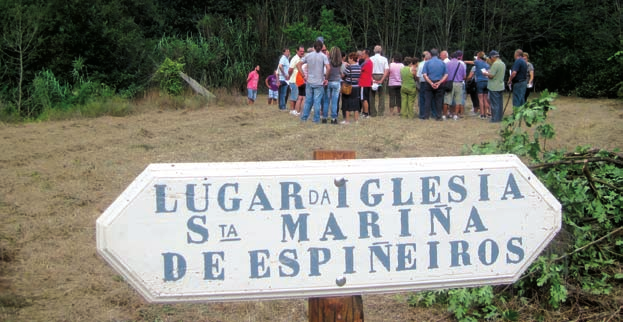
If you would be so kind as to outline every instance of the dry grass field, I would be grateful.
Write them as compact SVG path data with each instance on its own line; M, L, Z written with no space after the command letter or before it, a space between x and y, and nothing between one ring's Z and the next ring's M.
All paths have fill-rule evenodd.
M237 161L296 160L310 159L314 149L340 149L355 150L358 158L445 156L462 154L464 145L496 139L500 126L469 116L462 120L439 122L401 119L397 117L379 117L346 126L325 124L302 123L287 113L279 112L276 106L266 106L263 96L257 106L244 106L245 97L234 97L205 108L174 110L170 109L150 111L126 117L107 117L22 124L0 124L0 270L0 321L306 321L306 300L168 305L149 305L95 253L95 220L149 163ZM608 149L623 148L623 103L615 100L591 100L561 97L552 103L558 108L548 115L557 132L556 138L548 143L549 147L574 149L576 145L589 145ZM405 294L363 296L366 321L443 321L450 318L445 312L408 307Z

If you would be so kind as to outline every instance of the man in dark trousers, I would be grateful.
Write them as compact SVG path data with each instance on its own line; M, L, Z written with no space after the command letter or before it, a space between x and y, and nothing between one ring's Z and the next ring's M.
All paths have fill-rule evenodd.
M442 108L445 91L441 86L446 80L448 76L446 65L443 61L438 58L439 54L438 49L432 49L430 52L432 58L425 63L422 73L426 81L425 86L425 109L423 119L429 119L432 110L436 111L436 120L442 121Z
M523 52L520 48L515 51L514 57L515 61L512 67L512 72L508 81L508 85L512 87L513 99L513 107L519 107L525 103L525 94L527 86L528 67L526 62L523 57Z

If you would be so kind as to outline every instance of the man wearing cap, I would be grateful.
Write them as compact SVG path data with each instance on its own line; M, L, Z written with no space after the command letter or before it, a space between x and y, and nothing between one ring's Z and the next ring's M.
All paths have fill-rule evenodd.
M489 93L489 97L492 116L491 122L501 122L503 115L503 103L504 81L504 77L506 70L505 64L500 60L498 51L492 50L488 55L493 62L489 70L490 71L483 71L483 75L487 76L489 80L487 86Z
M286 101L287 91L289 87L287 81L289 78L288 72L289 70L289 58L290 52L289 48L283 48L283 54L279 61L278 69L280 85L279 88L279 109L285 112L286 108Z
M369 59L373 62L373 70L372 75L374 84L376 84L376 90L371 91L370 100L370 116L375 117L384 115L385 101L385 90L384 92L385 82L389 76L389 66L387 58L386 58L381 55L382 51L382 47L378 45L374 47L375 55ZM378 97L378 108L375 101Z
M423 69L422 73L426 81L425 87L426 95L425 97L426 103L423 119L429 119L432 110L436 110L436 120L441 121L442 108L444 92L443 88L440 87L446 80L448 76L446 65L443 61L438 58L439 54L438 49L432 49L430 52L432 58L428 61L426 63Z
M508 82L509 86L512 86L513 98L513 107L519 107L525 103L525 94L527 86L528 67L526 62L523 57L523 52L521 49L517 49L514 54L515 61L512 67L512 72L509 78Z

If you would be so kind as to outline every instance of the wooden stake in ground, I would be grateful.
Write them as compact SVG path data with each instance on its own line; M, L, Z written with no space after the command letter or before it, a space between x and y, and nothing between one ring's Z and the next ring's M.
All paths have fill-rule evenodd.
M179 76L185 81L189 84L189 85L196 93L204 96L208 98L209 99L216 99L216 96L214 95L210 92L204 87L192 78L184 73L183 72L179 72Z
M364 322L363 305L361 294L356 296L334 297L312 298L308 299L308 310L309 322ZM350 159L354 159L356 155L355 151L342 151L320 150L314 150L314 160L327 160Z

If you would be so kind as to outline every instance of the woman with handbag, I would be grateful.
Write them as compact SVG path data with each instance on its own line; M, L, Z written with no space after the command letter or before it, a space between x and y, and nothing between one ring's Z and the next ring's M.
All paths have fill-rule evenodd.
M348 55L348 66L346 66L344 73L344 81L342 87L342 107L345 112L345 118L340 124L350 124L350 114L354 113L354 123L358 122L359 114L361 107L361 102L359 94L360 93L359 80L361 73L361 67L358 63L358 54L353 52Z

